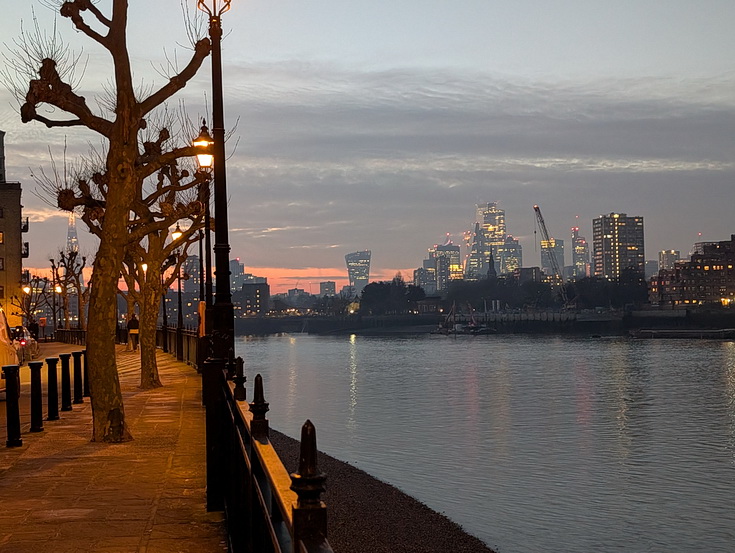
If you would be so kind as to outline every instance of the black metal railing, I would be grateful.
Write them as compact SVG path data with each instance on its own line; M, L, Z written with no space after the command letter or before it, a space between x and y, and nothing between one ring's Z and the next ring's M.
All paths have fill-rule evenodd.
M328 553L333 551L327 540L326 506L320 499L326 477L318 471L315 427L307 420L302 429L299 471L289 475L268 437L268 422L265 415L269 408L264 396L261 375L256 375L253 401L249 404L245 399L244 377L242 373L242 358L230 363L209 359L203 363L203 396L206 412L207 484L207 510L224 510L227 521L230 551L234 553L257 552L292 553ZM227 373L235 373L231 381L227 379Z
M78 329L55 329L54 336L55 340L61 342L69 344L82 345L86 345L86 330Z

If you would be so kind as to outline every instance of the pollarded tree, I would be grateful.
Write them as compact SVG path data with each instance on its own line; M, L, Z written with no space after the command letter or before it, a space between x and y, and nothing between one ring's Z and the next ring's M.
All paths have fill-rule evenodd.
M60 68L53 54L40 60L37 78L32 78L20 110L23 122L39 121L49 127L85 127L101 136L105 145L103 167L89 179L81 179L74 188L60 190L58 204L63 210L81 209L84 222L100 240L93 266L93 285L90 297L87 351L93 419L93 440L119 443L131 438L127 426L115 359L114 341L116 326L115 308L120 262L129 243L138 243L153 230L136 220L142 204L144 181L179 158L195 155L192 146L176 147L168 129L160 129L157 138L151 139L146 130L152 113L190 81L210 52L211 44L206 37L195 42L191 58L182 71L170 76L166 84L139 99L136 94L126 36L128 13L128 0L111 0L111 16L106 15L90 0L65 1L60 8L61 15L70 19L76 29L103 47L110 55L113 68L113 83L110 98L102 98L98 105L109 110L101 116L93 111L84 97L76 93L70 83L64 80L64 67ZM186 218L194 212L193 206L177 204L174 208L179 218ZM50 118L43 106L50 106L69 116L58 119ZM20 73L26 68L28 59L18 64Z
M198 238L196 234L203 224L204 204L187 193L193 190L185 180L189 174L173 166L160 173L156 190L169 189L167 196L162 198L153 193L147 195L148 208L139 212L139 221L147 223L146 227L155 229L140 242L129 245L122 268L122 272L128 291L140 306L141 387L147 389L161 386L156 360L155 332L161 297L174 281L185 260L188 246ZM178 211L170 209L177 195L183 196L194 209L181 236L175 240L167 240L170 226L179 221L174 217ZM198 175L191 183L199 183L207 175ZM171 257L175 250L181 250L182 254ZM167 227L161 229L160 222L169 223ZM173 186L164 187L163 182L170 182Z

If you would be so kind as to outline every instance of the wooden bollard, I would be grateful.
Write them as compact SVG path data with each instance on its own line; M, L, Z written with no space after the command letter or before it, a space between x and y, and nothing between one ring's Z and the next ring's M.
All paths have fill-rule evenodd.
M47 394L48 412L47 421L59 420L59 406L58 383L57 364L59 359L55 357L50 358L46 358L47 368Z
M83 403L83 392L82 369L82 351L72 351L74 376L73 379L73 404L79 404Z
M71 355L70 353L62 353L58 355L61 360L61 411L72 411L71 385L71 379L69 363Z
M301 551L300 542L311 545L322 543L327 539L327 519L326 506L320 497L325 490L324 486L326 475L318 471L317 460L316 431L311 421L307 420L302 427L299 465L298 472L290 474L292 483L290 487L297 495L298 499L293 505L293 531L294 535L293 548L294 553Z
M20 447L23 443L21 437L19 403L19 395L20 391L19 384L19 365L8 365L2 367L6 383L6 412L7 432L6 447Z
M42 391L41 370L43 365L43 361L31 361L29 365L31 376L31 423L30 432L40 432L44 430L43 421L43 402Z

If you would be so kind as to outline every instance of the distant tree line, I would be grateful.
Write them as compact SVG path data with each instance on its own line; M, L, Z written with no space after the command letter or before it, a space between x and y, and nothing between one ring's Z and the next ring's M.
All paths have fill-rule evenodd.
M552 309L562 307L561 295L558 290L554 290L549 284L530 281L520 283L515 279L502 277L469 282L465 281L455 281L451 282L446 295L447 302L462 305L471 305L475 310L482 311L489 308L491 300L499 300L501 307L511 309ZM624 271L617 283L600 277L587 277L565 284L567 296L576 309L592 309L599 307L618 309L628 306L639 306L648 302L648 286L641 274L632 270Z

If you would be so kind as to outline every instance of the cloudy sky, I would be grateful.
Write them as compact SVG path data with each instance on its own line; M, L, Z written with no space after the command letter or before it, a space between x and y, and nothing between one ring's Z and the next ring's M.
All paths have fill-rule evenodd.
M432 244L444 242L447 232L456 244L474 223L475 203L495 201L505 210L508 231L522 241L525 266L539 265L533 205L539 203L552 236L569 241L569 227L578 225L590 240L592 218L613 211L644 217L647 259L655 259L660 249L679 249L684 256L697 240L726 240L735 232L735 35L735 3L730 0L671 0L627 1L374 0L370 2L268 0L236 1L224 18L225 112L234 136L229 141L228 177L232 255L240 257L248 272L268 277L276 292L295 286L318 293L318 282L331 279L345 285L344 254L360 249L373 250L373 278L390 278L399 270L410 278ZM98 139L77 129L49 130L37 123L21 125L13 96L0 88L0 130L6 131L6 163L9 179L23 182L25 212L32 218L30 265L45 266L50 254L64 244L66 218L36 198L31 173L49 165L49 146L60 163L65 141L71 158ZM177 0L130 1L130 40L137 78L146 87L164 82L157 69L168 59L183 64L188 57L181 8ZM75 49L83 45L86 68L79 90L90 99L109 78L107 57L60 17L57 30ZM0 34L9 47L23 26L32 27L32 3L5 5ZM210 84L208 63L182 95L190 112L205 113ZM53 13L39 3L34 6L42 27L52 29ZM95 247L80 225L80 239L89 252Z

